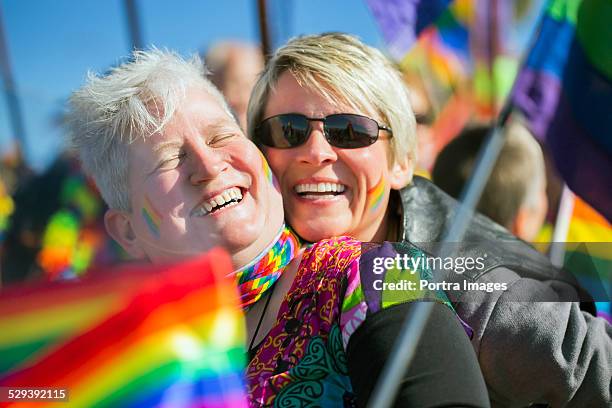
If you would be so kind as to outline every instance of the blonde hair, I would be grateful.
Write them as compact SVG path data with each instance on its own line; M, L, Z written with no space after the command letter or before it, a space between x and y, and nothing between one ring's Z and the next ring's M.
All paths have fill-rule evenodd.
M69 111L67 115L67 124L70 145L78 152L84 171L94 179L102 196L109 207L129 211L130 207L128 178L129 164L129 145L139 138L144 139L164 128L180 105L190 87L199 86L218 100L231 117L230 111L220 93L205 77L206 69L198 56L194 55L188 61L172 51L155 49L144 51L135 51L129 61L111 69L107 74L101 76L88 72L86 84L71 94L69 101Z
M513 120L505 127L505 141L477 206L478 210L503 226L510 227L521 207L536 208L541 204L542 194L546 187L545 163L541 147L524 125L517 120ZM471 176L479 151L486 141L490 128L481 126L465 129L460 135L445 146L438 156L432 174L434 183L452 196L458 198L465 185Z
M414 115L410 104L408 91L396 67L378 50L364 44L354 36L338 33L302 36L291 40L284 46L277 50L268 63L253 89L249 103L247 117L249 137L253 139L254 130L263 119L263 115L270 93L284 72L289 71L302 86L307 86L317 90L330 102L345 104L358 111L380 114L385 125L391 127L393 134L391 145L394 161L400 161L407 158L414 164L416 160L416 132Z

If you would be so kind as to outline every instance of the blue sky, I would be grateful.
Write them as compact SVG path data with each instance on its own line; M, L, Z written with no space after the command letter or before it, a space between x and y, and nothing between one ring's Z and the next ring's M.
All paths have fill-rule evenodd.
M87 70L103 71L129 53L130 43L123 0L0 0L10 60L24 118L26 138L25 149L27 161L37 169L43 168L53 159L62 146L62 132L54 122L63 109L66 96L83 82ZM156 0L137 0L144 43L174 49L186 55L205 49L213 42L224 39L240 39L255 42L259 40L256 0L182 0L178 1ZM269 16L277 47L294 35L330 31L344 31L357 35L368 44L383 47L382 37L364 0L268 0ZM0 103L0 150L5 150L13 139L8 113L3 93Z

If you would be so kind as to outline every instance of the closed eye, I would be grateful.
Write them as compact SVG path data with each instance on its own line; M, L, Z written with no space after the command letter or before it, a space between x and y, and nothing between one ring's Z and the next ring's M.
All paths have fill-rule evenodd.
M208 143L209 146L211 146L215 147L224 145L229 142L231 142L235 137L239 136L238 134L234 133L227 133L225 134L217 135L212 138Z
M186 153L182 152L162 160L156 168L155 170L168 170L173 169L179 166L183 163L185 156L186 158Z

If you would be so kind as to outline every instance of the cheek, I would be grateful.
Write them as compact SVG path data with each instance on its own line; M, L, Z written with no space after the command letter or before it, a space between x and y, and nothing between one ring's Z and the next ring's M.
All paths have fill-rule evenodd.
M265 177L266 181L278 191L280 191L280 188L276 177L273 173L269 164L266 158L262 152L260 151L259 153L261 161L261 165L262 171Z
M167 235L169 231L175 228L175 224L189 215L184 212L191 202L195 203L195 198L187 195L178 182L179 176L167 174L162 177L158 177L145 183L144 189L148 192L144 196L139 213L142 220L153 237L160 238L160 235Z
M176 170L171 170L173 171L162 172L149 182L147 187L154 191L156 196L163 196L169 194L178 189L185 178L180 171Z
M385 178L381 175L379 181L371 188L367 190L366 197L366 203L367 211L374 213L378 211L381 207L382 202L384 197L387 190L387 184Z
M387 177L388 171L387 167L388 163L386 153L381 149L375 149L373 145L371 147L362 149L348 150L339 153L341 160L349 170L360 186L365 186L368 193L380 184L383 179Z
M160 237L160 231L162 220L163 220L162 213L158 210L153 202L148 195L145 195L144 200L142 207L140 211L140 215L150 234L157 239L161 238Z
M383 200L389 188L388 178L387 157L386 151L378 146L373 146L362 151L348 151L343 155L342 160L350 170L356 180L356 184L359 189L358 196L365 201L365 209L369 212L377 212L382 206Z
M290 152L279 149L274 149L264 148L264 154L271 169L274 174L282 180L282 179L287 173L291 171L290 161Z

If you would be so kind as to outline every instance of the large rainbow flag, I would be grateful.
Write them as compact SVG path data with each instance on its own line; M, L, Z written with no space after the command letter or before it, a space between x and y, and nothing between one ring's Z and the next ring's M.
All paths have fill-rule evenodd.
M612 221L612 186L610 179L612 172L612 139L610 131L612 120L612 0L549 0L542 18L539 31L514 86L512 99L515 106L526 115L532 132L548 146L554 158L557 168L570 189L583 198L610 221Z
M228 255L220 250L213 250L209 255L174 266L147 268L127 268L100 278L96 272L81 283L55 284L34 290L22 291L28 303L16 304L20 290L0 292L0 323L3 327L1 357L5 358L13 350L22 350L0 377L0 387L54 387L68 390L68 403L61 406L80 407L104 406L115 407L148 407L161 406L184 407L247 407L242 371L245 363L244 340L244 324L234 281L227 277L232 268ZM57 406L57 402L16 402L5 405L10 407L43 406Z

